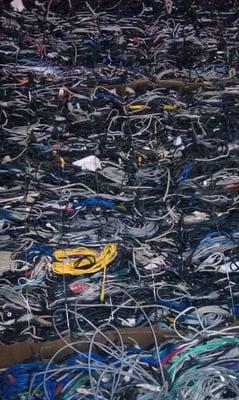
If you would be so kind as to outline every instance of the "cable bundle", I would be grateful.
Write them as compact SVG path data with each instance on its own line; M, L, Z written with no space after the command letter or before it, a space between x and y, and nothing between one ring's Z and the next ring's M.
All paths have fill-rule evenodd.
M147 350L137 345L117 345L110 340L108 346L96 341L93 336L88 343L90 347L89 351L81 351L76 348L83 342L67 344L55 354L49 362L40 362L36 360L30 363L18 364L9 368L0 374L1 390L1 399L6 400L17 400L21 398L42 399L87 399L98 398L123 400L127 397L135 400L156 398L160 400L187 399L237 399L239 394L238 377L238 338L229 337L206 339L202 341L197 340L188 344L181 342L172 341ZM56 363L55 358L66 348L73 348L75 353L63 361ZM93 343L97 350L93 349Z
M113 261L117 254L117 249L116 245L112 244L107 244L104 248L100 254L94 250L90 250L86 248L82 248L71 250L56 250L54 253L55 258L58 260L52 264L52 270L57 274L67 274L81 276L81 275L90 274L96 273L103 270L103 281L100 299L103 301L105 296L105 290L106 270L108 265Z
M0 341L6 343L31 337L40 341L65 334L77 335L92 328L92 324L105 329L110 322L116 327L154 325L174 331L185 340L221 332L238 319L239 303L237 288L239 267L238 190L239 185L238 162L238 9L236 1L184 2L180 0L136 2L116 1L53 1L24 2L22 11L7 4L0 16L1 41L0 46L0 136L0 248L11 253L11 269L0 278Z
M60 274L80 275L96 273L104 269L113 261L116 256L117 247L113 244L107 244L100 253L95 250L86 248L81 248L70 250L56 250L53 254L57 260L52 265L52 269L55 273Z

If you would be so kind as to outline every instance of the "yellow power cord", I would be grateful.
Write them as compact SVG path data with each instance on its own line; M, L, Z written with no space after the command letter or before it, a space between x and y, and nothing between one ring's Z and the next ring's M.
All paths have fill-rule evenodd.
M132 111L140 111L146 109L150 109L150 107L144 104L130 104L132 105L128 105L128 109Z
M144 104L130 104L129 106L128 104L128 109L132 111L141 111L145 109L150 109L151 107ZM160 108L166 111L175 111L177 109L177 105L169 104L164 104L160 106Z
M174 111L178 108L177 107L176 105L170 105L164 104L166 105L162 105L162 109L168 111Z
M51 267L54 273L59 274L67 274L76 276L96 273L103 270L103 276L101 292L100 297L100 301L104 301L105 295L105 291L106 271L108 266L115 258L117 254L117 245L110 243L104 246L101 252L91 249L85 247L81 247L76 249L56 250L54 253L54 256L58 261L52 263Z

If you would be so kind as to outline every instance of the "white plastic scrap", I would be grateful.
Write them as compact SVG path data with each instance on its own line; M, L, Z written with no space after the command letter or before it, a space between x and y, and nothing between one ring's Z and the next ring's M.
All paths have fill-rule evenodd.
M21 12L22 12L25 7L24 6L22 0L13 0L11 3L11 5L14 10L14 11Z
M74 166L78 166L82 168L82 170L97 171L95 170L102 169L100 159L92 155L93 156L88 156L79 160L77 160L72 163Z

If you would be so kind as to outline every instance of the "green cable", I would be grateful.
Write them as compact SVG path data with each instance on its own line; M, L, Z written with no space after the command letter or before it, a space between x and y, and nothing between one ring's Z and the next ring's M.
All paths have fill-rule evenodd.
M222 345L233 343L234 344L239 343L239 338L228 338L227 337L226 342L224 338L222 339L215 339L210 342L210 344L200 345L191 348L182 353L175 356L175 360L173 364L168 371L171 376L179 364L186 359L190 355L206 351L209 351L214 349Z
M80 377L77 375L72 379L71 384L67 388L63 395L62 400L67 400L70 394L81 384L87 382L88 378L88 376L86 375ZM73 382L76 380L76 381L74 384Z

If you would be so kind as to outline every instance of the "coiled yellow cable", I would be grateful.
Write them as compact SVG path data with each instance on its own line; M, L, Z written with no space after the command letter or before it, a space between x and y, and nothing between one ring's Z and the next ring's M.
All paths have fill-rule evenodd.
M56 250L54 253L54 257L58 260L53 262L51 266L54 273L59 274L66 274L78 276L80 275L93 274L100 271L103 271L103 276L102 287L100 296L100 300L103 301L105 296L105 292L106 270L108 266L115 258L117 254L117 245L110 243L104 246L101 252L91 249L85 247L81 247L76 249Z

